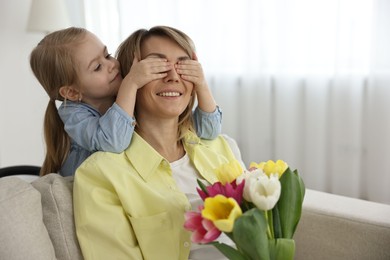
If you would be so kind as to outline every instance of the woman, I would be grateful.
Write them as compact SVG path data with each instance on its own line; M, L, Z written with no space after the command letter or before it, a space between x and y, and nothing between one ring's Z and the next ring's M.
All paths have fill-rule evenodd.
M237 158L222 135L211 141L202 140L197 137L192 128L192 110L195 100L194 79L182 77L181 65L186 64L199 65L196 59L194 46L190 38L182 32L173 28L160 26L145 30L138 30L127 38L120 46L118 52L118 59L122 67L122 74L126 75L130 69L135 55L140 60L156 57L164 58L175 64L175 69L169 70L166 77L150 82L138 91L135 106L137 125L130 146L121 154L98 152L87 159L76 172L74 188L74 203L77 234L85 259L187 259L204 258L205 254L210 255L210 260L221 256L213 247L191 246L190 233L183 228L185 212L202 202L196 192L197 178L213 184L217 180L213 170L221 165ZM237 147L236 156L240 156Z

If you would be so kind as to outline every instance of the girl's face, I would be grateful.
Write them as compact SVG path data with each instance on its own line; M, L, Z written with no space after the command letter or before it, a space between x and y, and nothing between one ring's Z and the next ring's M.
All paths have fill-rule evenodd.
M108 100L112 102L117 94L122 80L119 62L109 54L105 45L93 34L88 32L86 35L84 40L78 46L74 53L76 64L79 82L76 84L80 91L83 102L87 103L98 108L103 103Z
M152 81L147 84L138 90L136 102L137 120L141 117L154 118L177 118L185 109L189 104L194 86L191 82L182 80L179 74L178 75L174 68L167 72L167 76L164 78ZM181 60L191 59L186 52L175 42L169 38L157 36L153 36L145 40L141 48L141 59L146 59L151 57L166 58L170 63L174 64Z

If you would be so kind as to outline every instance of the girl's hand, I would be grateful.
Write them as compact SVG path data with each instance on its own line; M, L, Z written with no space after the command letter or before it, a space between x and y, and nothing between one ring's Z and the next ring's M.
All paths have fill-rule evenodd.
M126 77L129 82L133 82L137 87L137 89L141 88L148 83L154 80L163 78L167 76L167 71L173 69L173 65L166 60L166 59L154 57L150 57L140 61L136 58L134 58L130 71Z
M179 61L176 65L175 63L175 68L177 72L181 77L184 80L192 82L194 85L195 90L198 94L198 92L204 90L208 90L208 86L204 76L203 70L201 65L198 61L196 56L194 53L194 60L185 60Z
M176 72L180 75L182 79L194 83L194 89L197 95L198 105L201 110L205 112L209 112L210 113L215 111L217 105L209 88L205 78L201 64L197 61L199 60L194 52L194 60L183 60L178 62L175 66Z
M165 59L156 57L150 57L140 61L136 58L133 59L133 63L128 74L124 78L119 89L118 94L116 98L116 102L129 116L134 117L134 111L137 91L148 83L154 80L166 77L168 71L174 68L172 64Z

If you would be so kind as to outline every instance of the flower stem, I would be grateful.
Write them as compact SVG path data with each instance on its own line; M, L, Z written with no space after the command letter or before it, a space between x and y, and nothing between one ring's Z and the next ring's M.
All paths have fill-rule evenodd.
M272 212L272 210L270 210L263 212L265 213L265 217L267 222L267 235L269 239L274 239L273 221Z
M242 204L243 208L243 212L245 212L251 209L252 208L249 202L245 200L244 199Z

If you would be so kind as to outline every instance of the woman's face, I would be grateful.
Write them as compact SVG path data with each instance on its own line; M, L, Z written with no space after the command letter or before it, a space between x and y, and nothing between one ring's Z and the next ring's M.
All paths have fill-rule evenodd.
M167 72L167 76L161 79L155 80L150 82L138 90L136 103L137 119L144 116L151 118L177 118L185 109L188 105L190 101L193 89L193 83L183 80L174 68ZM175 42L169 38L157 36L153 36L145 40L141 48L141 58L146 59L152 57L166 58L170 63L175 64L179 61L190 59L187 53Z

